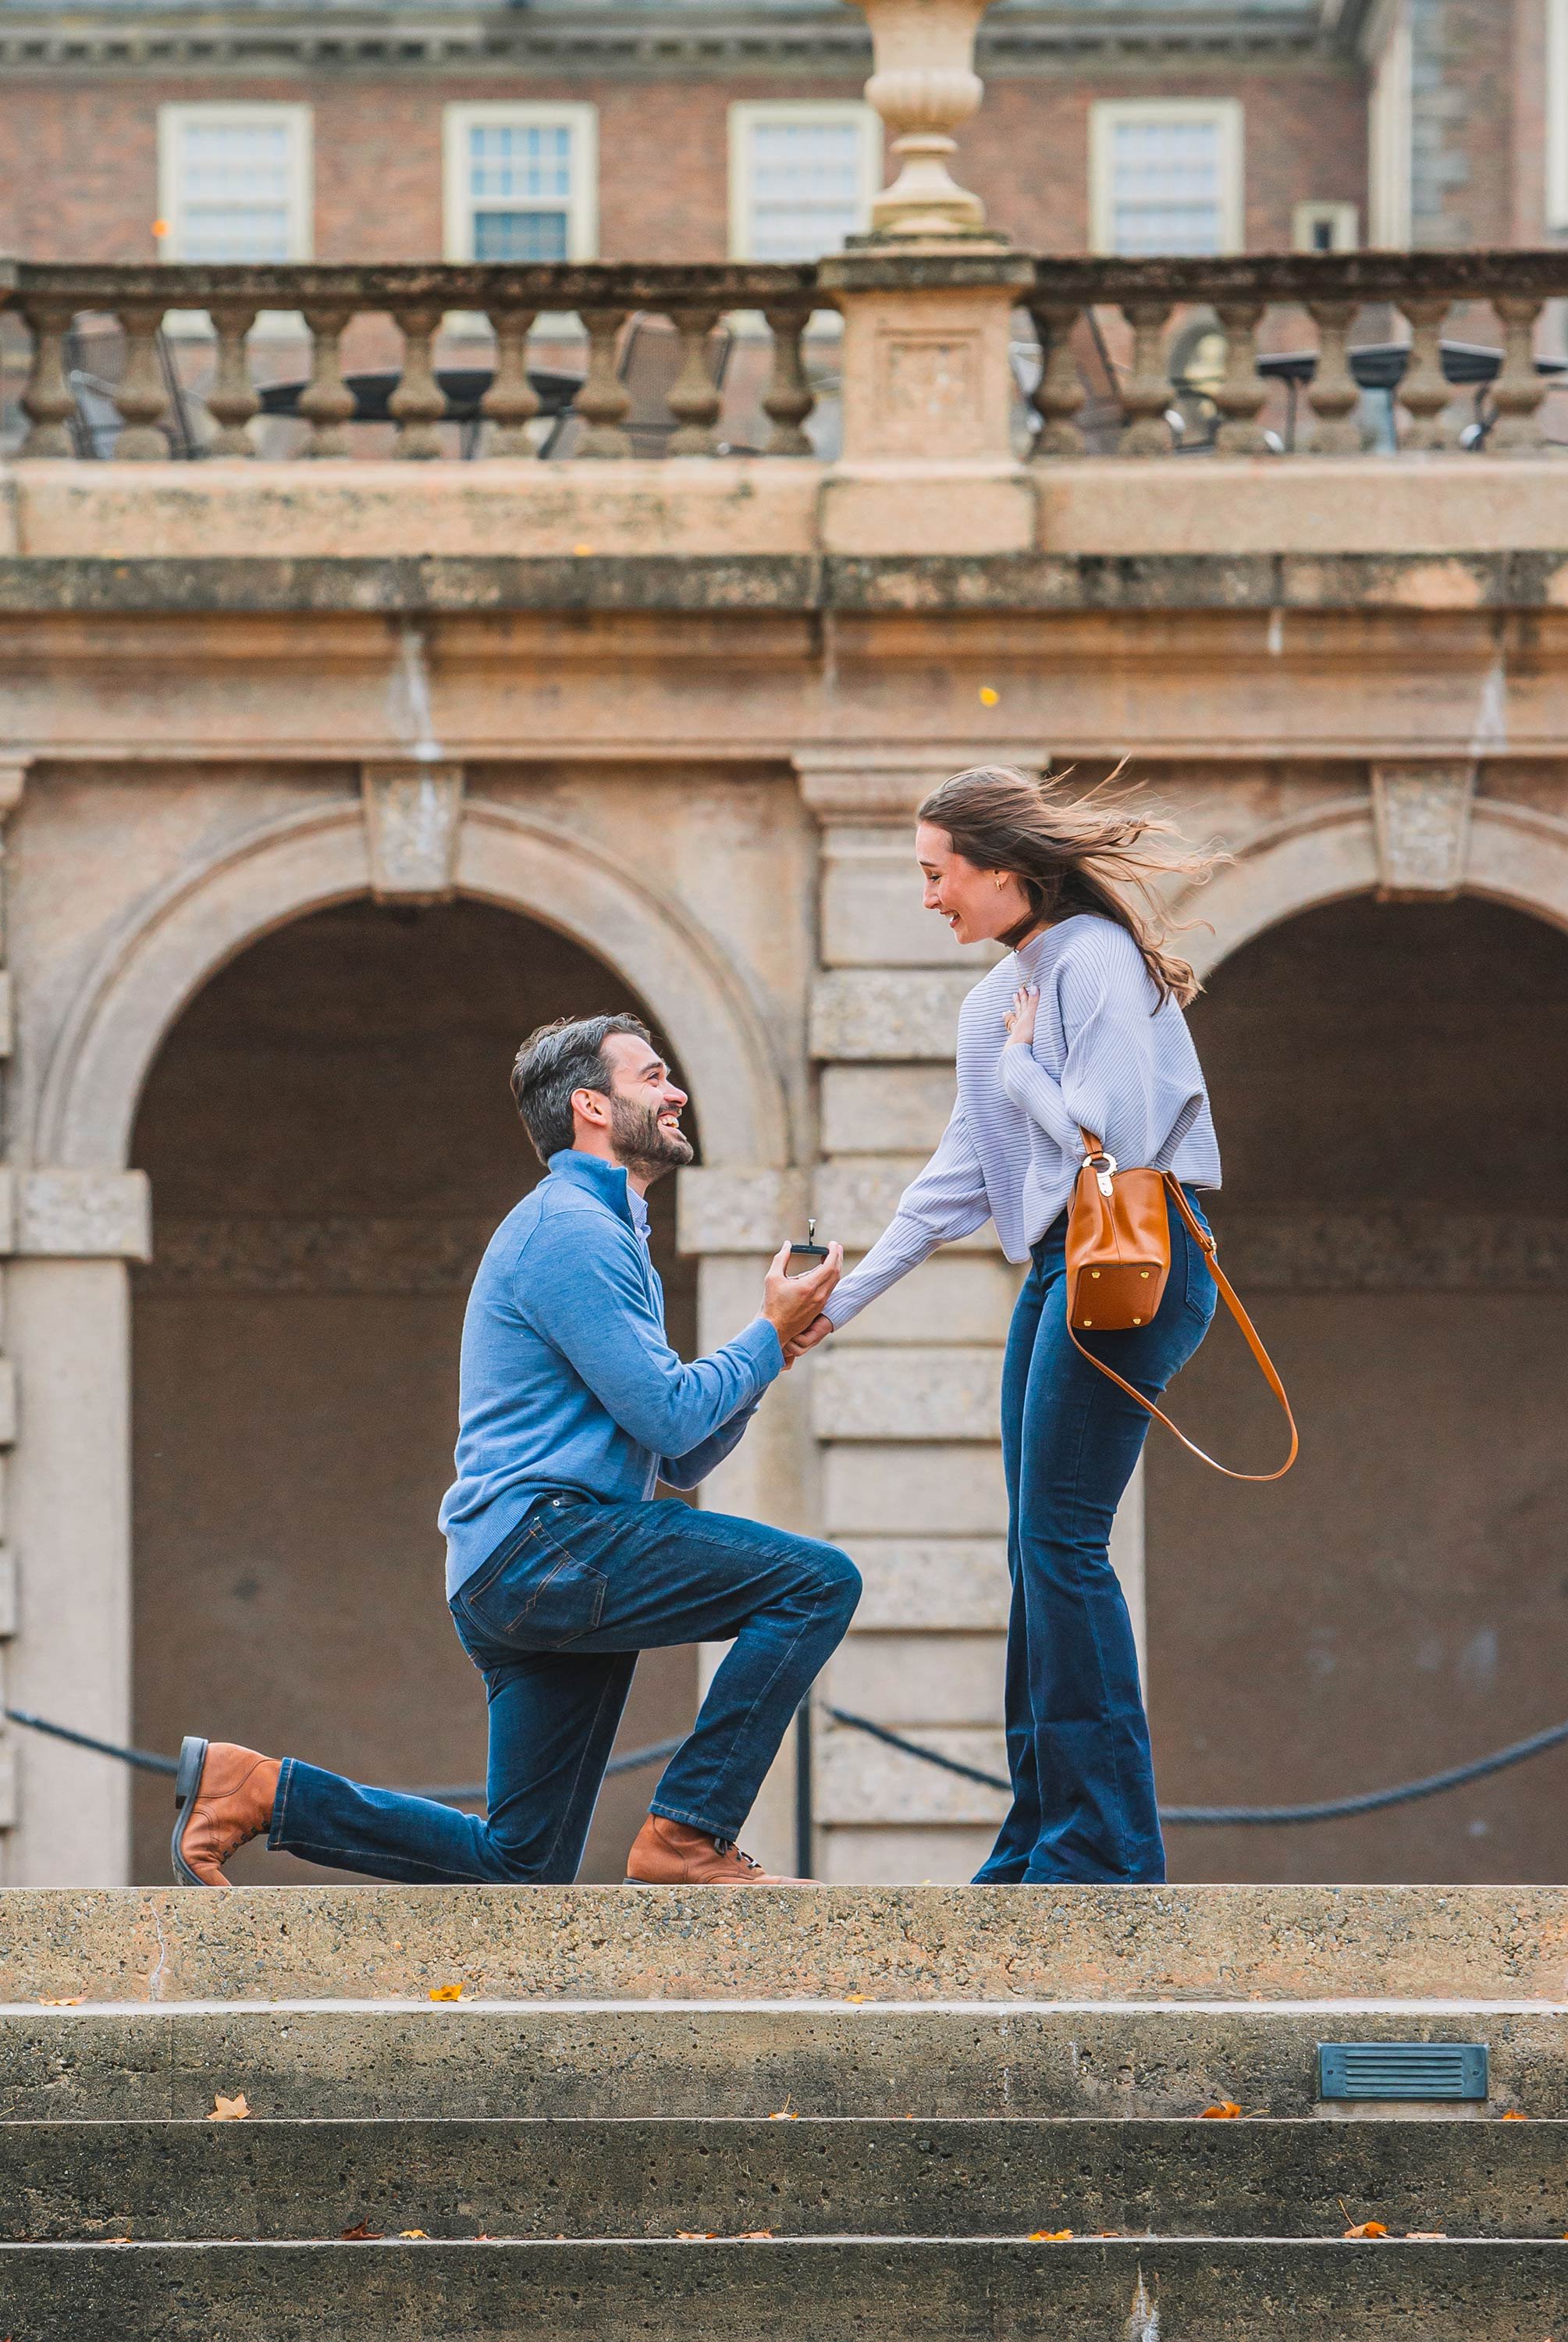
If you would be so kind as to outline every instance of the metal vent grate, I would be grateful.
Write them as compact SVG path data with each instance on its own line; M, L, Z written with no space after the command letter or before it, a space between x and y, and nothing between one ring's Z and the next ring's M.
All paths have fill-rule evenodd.
M1370 2042L1318 2044L1318 2096L1320 2100L1350 2099L1485 2100L1489 2095L1488 2045L1453 2042Z

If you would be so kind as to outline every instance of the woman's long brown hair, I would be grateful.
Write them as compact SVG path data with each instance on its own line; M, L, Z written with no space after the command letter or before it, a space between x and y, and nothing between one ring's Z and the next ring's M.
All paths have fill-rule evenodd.
M1185 1007L1202 988L1192 966L1166 948L1171 925L1160 884L1175 875L1200 884L1223 856L1192 847L1172 822L1115 790L1121 767L1096 788L1075 797L1064 794L1059 778L1033 779L1013 767L980 766L943 782L920 806L917 818L946 831L956 852L983 868L1017 876L1031 905L1028 918L1000 939L1014 946L1038 925L1088 912L1112 920L1132 935L1163 1003L1170 998Z

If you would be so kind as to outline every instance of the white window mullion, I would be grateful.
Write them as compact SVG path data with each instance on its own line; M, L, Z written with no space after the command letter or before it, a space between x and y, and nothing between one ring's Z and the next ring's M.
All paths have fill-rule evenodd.
M452 104L444 109L445 250L448 260L525 264L592 260L597 256L597 109L587 104L521 105L497 104Z

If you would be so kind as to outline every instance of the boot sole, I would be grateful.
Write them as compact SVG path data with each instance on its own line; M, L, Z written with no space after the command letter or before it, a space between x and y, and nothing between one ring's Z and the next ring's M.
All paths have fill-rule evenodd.
M208 1883L198 1876L182 1856L182 1836L190 1820L199 1791L209 1744L205 1738L187 1735L183 1740L175 1781L176 1817L171 1841L173 1873L177 1885L205 1888Z

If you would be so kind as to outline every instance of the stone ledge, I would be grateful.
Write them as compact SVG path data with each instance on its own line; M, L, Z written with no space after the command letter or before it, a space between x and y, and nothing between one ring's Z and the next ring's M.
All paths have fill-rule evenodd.
M677 1246L686 1255L774 1255L785 1236L804 1241L808 1176L801 1169L691 1166L679 1173L677 1189Z
M404 1999L426 2009L431 1986L462 1981L466 1995L536 2004L562 1999L837 1997L847 1992L909 2000L1184 1997L1233 2001L1428 1996L1561 2004L1568 1977L1568 1888L1558 1887L1313 1886L1113 1887L665 1889L524 1887L438 1888L379 1886L236 1889L223 1896L175 1889L15 1889L0 1895L0 2001L17 2005L65 1995L112 2002ZM92 2011L33 2008L30 2020L64 2014L78 2027L93 2024Z
M957 1022L962 1003L978 978L970 969L930 970L837 969L820 977L814 989L811 1015L810 1053L817 1059L952 1063L954 1055Z
M76 1169L53 1168L26 1171L18 1176L14 1249L20 1256L79 1258L115 1257L145 1262L151 1256L151 1195L146 1175L139 1171L118 1173Z

